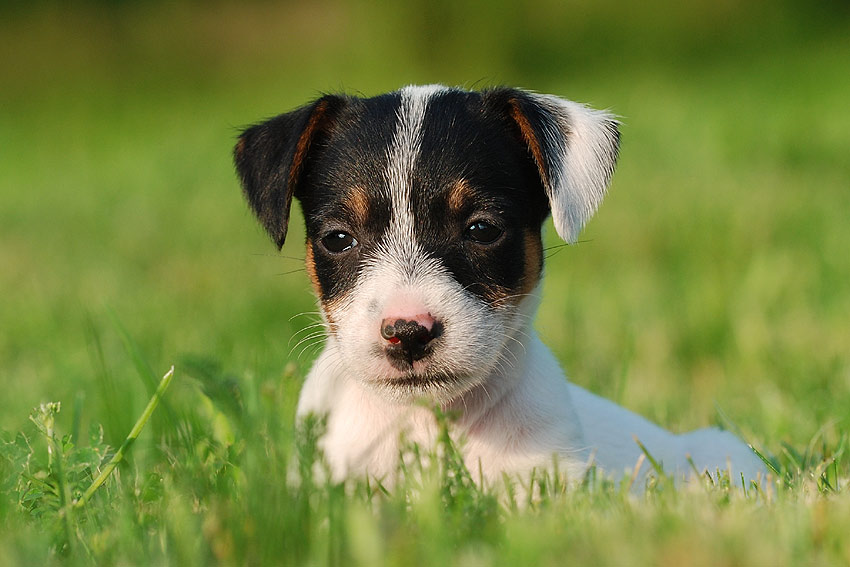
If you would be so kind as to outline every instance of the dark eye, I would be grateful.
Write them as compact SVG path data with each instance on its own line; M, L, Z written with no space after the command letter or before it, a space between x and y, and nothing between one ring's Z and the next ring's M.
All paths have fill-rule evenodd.
M475 221L467 229L465 234L467 238L481 244L489 244L494 242L504 233L501 229L490 223L485 221Z
M321 239L321 242L325 249L333 253L341 253L357 246L358 242L352 235L342 231L335 231L330 233Z

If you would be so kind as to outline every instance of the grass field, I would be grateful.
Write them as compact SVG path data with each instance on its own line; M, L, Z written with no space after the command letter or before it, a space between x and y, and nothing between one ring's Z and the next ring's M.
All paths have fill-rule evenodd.
M418 1L396 6L324 0L313 3L80 3L73 9L46 2L0 10L0 565L67 564L527 565L536 564L786 565L850 563L850 283L850 11L843 2L643 2L631 7L612 2L455 3ZM329 485L312 476L315 430L294 430L296 392L316 350L293 349L316 309L303 268L301 219L279 255L243 204L229 157L238 127L296 106L324 91L379 92L426 81L465 85L514 84L610 108L624 120L620 166L606 201L575 247L551 248L537 328L574 381L679 432L714 424L733 429L775 460L781 474L745 494L722 482L677 490L661 481L640 497L593 478L573 490L544 479L540 500L514 508L471 482L449 450L422 475L388 493L368 484ZM126 458L84 504L73 506L128 435L163 375L174 364L174 380ZM43 402L61 402L61 411L46 407L27 418ZM550 226L546 245L559 244Z

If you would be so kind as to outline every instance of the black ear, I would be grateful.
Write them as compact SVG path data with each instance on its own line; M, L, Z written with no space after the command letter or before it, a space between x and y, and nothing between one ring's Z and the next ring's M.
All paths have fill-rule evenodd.
M594 110L581 104L550 95L542 95L517 89L499 88L484 92L484 96L494 102L510 116L538 169L542 183L548 197L556 230L561 238L568 242L574 242L584 225L597 209L604 196L613 173L618 155L619 141L618 122L607 112Z
M310 104L245 129L240 136L234 150L234 160L241 182L244 194L255 214L280 249L285 241L292 198L311 147L344 101L341 96L327 95Z

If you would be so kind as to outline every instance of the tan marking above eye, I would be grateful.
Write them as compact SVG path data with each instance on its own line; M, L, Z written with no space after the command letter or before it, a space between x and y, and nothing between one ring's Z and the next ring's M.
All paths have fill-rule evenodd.
M369 210L369 201L366 189L360 186L352 186L349 190L344 200L345 209L352 213L355 221L361 224L365 224L368 218Z
M451 211L456 213L460 211L464 205L474 198L474 190L467 180L463 179L460 179L449 188L446 199L447 199L447 203Z

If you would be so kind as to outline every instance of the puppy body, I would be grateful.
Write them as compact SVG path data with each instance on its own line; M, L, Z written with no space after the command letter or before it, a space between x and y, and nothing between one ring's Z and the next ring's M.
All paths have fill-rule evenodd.
M632 472L642 452L634 439L638 439L671 477L686 478L694 471L686 457L690 456L698 471L733 468L733 474L742 473L749 479L756 479L765 469L749 448L730 433L710 428L676 436L643 418L564 379L559 366L547 347L532 333L517 354L522 359L514 366L523 370L522 379L496 372L487 382L504 385L494 391L479 386L441 409L457 414L453 432L461 444L466 465L477 479L479 472L488 483L499 483L504 472L524 479L533 470L551 470L555 456L558 470L574 481L582 478L591 463L615 478ZM402 440L432 448L438 432L432 409L425 405L388 402L384 396L360 384L338 368L336 347L330 342L305 381L298 407L298 416L313 414L329 416L323 450L337 479L350 475L368 475L391 482L398 466ZM638 473L638 480L650 470L646 465Z
M745 445L727 433L707 429L678 437L615 405L567 382L556 361L531 328L542 267L541 224L551 212L558 234L572 242L602 200L619 151L616 123L609 115L557 97L504 88L473 92L428 85L367 99L333 95L245 130L235 149L237 167L248 202L278 245L284 242L291 199L300 199L307 229L306 261L328 333L326 346L307 378L299 403L299 416L311 412L329 416L324 448L335 475L367 474L388 480L398 464L400 438L431 447L438 432L429 404L457 416L456 428L469 469L494 482L505 472L523 476L558 459L559 470L576 480L592 462L616 477L635 465L641 452L635 437L673 474L687 474L689 453L699 468L726 469L728 463L752 479L764 469Z
M546 468L552 466L554 454L558 454L565 472L570 476L580 474L588 464L589 454L566 381L556 379L560 375L557 365L541 342L533 337L526 345L527 355L519 348L517 366L523 370L522 379L498 371L488 377L497 387L476 386L457 399L443 405L443 409L455 414L454 433L462 440L463 454L470 471L477 475L479 470L487 480L498 480L503 472L526 475L534 468ZM301 415L311 412L329 416L325 448L332 469L339 475L368 473L384 480L391 478L398 464L400 431L405 441L431 447L436 436L437 429L432 410L425 404L388 403L384 395L345 377L345 372L333 371L333 361L337 356L333 344L329 344L306 381L297 410Z

